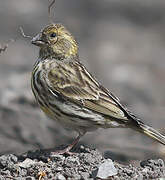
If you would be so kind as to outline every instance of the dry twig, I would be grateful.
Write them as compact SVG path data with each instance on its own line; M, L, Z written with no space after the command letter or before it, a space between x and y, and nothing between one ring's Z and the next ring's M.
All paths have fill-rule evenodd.
M28 35L25 35L24 31L22 27L18 28L20 29L21 35L25 38L31 38L32 40L32 37Z
M5 45L0 44L0 55L3 51L4 53L8 47L10 42L14 42L16 40L13 39L8 40L8 43L4 44Z
M52 0L52 1L48 7L49 20L51 24L52 23L52 19L51 14L52 16L51 11L51 9L54 4L55 4L55 0ZM50 0L48 0L48 1L49 1Z
M4 53L8 47L8 44L5 44L3 47L0 43L0 55L3 51Z

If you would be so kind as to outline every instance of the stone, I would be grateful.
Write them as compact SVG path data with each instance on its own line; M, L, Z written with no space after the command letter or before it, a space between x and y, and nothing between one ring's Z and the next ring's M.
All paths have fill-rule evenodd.
M24 168L28 168L32 165L36 163L35 161L28 158L27 158L22 162L18 163L18 166Z
M117 175L117 170L114 165L114 164L111 159L108 159L106 160L99 166L98 171L96 176L97 178L106 179L109 177L116 175Z
M57 180L66 180L66 178L61 174L57 174L55 178Z

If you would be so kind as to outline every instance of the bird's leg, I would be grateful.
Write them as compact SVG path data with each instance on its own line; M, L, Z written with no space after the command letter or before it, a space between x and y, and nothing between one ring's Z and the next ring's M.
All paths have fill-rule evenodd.
M83 135L84 134L79 134L75 140L69 145L65 148L65 149L53 152L51 152L51 155L65 154L72 155L76 153L70 152L70 151L78 142Z
M82 135L79 134L75 140L69 145L67 146L69 147L65 148L65 153L69 154L70 155L75 154L69 151L79 142L79 141L82 136Z

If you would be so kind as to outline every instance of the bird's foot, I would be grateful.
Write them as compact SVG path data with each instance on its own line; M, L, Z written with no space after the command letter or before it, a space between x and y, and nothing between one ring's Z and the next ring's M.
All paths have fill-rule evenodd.
M58 150L54 152L51 152L51 156L60 155L65 154L69 155L73 155L77 153L69 151L77 144L79 140L82 135L83 134L79 134L77 138L69 145L64 149L62 150Z
M70 145L64 149L55 151L53 152L51 152L50 156L53 156L51 157L58 155L64 155L65 154L71 156L77 154L77 153L69 151L72 149L72 145L71 147Z

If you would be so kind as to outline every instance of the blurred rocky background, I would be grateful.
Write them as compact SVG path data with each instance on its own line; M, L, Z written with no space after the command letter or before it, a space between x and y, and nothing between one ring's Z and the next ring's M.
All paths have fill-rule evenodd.
M81 60L98 79L106 87L119 97L124 104L145 122L162 131L165 126L165 10L165 0L103 0L99 1L93 0L83 1L85 0L56 0L55 8L53 10L53 18L54 22L63 23L73 34L79 43L80 54ZM30 86L31 71L38 54L38 49L32 45L29 40L22 37L18 27L22 26L26 34L33 36L39 32L41 28L49 23L47 10L48 4L48 0L0 0L0 43L2 47L12 39L16 40L11 42L6 50L0 54L0 154L9 153L22 153L28 150L32 150L40 148L48 148L71 142L76 134L66 131L52 120L48 120L45 116L39 109L34 99ZM80 143L95 147L113 159L124 161L128 160L154 158L159 157L165 158L164 147L156 143L140 134L128 129L100 129L100 130L87 134L82 138Z

